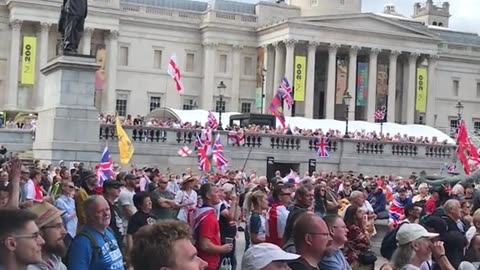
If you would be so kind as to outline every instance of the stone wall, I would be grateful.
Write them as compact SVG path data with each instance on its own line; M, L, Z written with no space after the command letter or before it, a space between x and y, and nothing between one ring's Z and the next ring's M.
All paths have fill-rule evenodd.
M33 143L34 137L34 132L30 130L14 129L0 129L0 144L4 144L9 152L17 153L18 152L31 151Z

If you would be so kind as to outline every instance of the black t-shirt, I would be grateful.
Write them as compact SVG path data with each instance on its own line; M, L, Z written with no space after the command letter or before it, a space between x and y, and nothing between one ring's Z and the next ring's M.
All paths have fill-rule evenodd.
M125 234L125 230L123 224L123 223L118 206L116 204L112 204L108 202L110 208L111 216L109 228L113 231L117 241L120 247L122 242L123 244L123 237Z
M128 223L127 234L132 235L136 233L143 226L155 223L156 219L156 217L150 213L147 214L142 211L137 211L130 219Z
M320 269L316 266L311 266L307 261L300 257L300 258L297 259L289 262L287 263L289 267L293 270L316 270Z
M226 237L235 238L237 232L236 229L236 225L233 221L231 224L228 219L224 217L220 214L219 223L221 239L222 243L225 243L225 239ZM226 209L227 209L226 203L222 203L220 207L220 213Z

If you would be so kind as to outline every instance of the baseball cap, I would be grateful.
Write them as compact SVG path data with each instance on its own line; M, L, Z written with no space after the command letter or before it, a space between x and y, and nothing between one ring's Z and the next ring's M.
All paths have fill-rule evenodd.
M273 244L269 243L263 243L251 246L244 254L242 260L242 270L256 270L261 269L265 267L269 264L276 261L288 261L295 260L301 256L296 254L286 252L279 247Z
M403 224L399 229L396 236L396 239L399 245L404 245L412 242L420 238L433 238L438 236L440 234L436 233L431 233L427 231L424 227L418 224Z
M104 190L108 188L117 188L122 186L124 185L120 182L115 180L108 180L104 182L103 185Z
M49 203L44 201L44 202L34 204L32 207L28 208L29 211L33 213L37 216L35 222L39 228L41 228L47 224L53 221L57 218L63 215L65 211L62 211L56 208L56 207Z
M230 183L225 183L222 187L223 191L227 193L231 192L235 189L235 185L234 185Z

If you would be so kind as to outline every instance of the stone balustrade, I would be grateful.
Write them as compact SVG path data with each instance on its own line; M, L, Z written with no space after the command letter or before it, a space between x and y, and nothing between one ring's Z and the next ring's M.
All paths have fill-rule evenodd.
M278 163L295 164L300 171L307 171L308 159L317 159L317 169L329 171L346 171L351 170L366 173L376 173L409 174L413 171L426 170L430 173L438 173L441 167L452 160L455 149L455 145L434 145L407 143L375 141L365 141L336 138L331 138L328 143L330 149L328 158L322 158L316 157L315 137L253 133L245 133L245 145L234 145L228 144L228 131L219 131L227 158L237 167L244 163L250 149L251 155L249 159L249 165L260 171L264 171L267 156L273 156ZM155 161L166 160L171 168L178 163L196 167L195 154L185 159L179 158L177 151L184 145L194 148L194 141L197 135L201 135L201 130L127 126L123 128L131 139L136 149L135 156L145 155L137 158L138 162L148 164ZM117 137L114 125L101 125L99 139L111 147L111 152L115 155L118 150L116 145Z

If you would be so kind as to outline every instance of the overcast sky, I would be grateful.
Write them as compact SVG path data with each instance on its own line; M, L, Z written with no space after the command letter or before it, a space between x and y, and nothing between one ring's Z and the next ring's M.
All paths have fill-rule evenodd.
M452 16L450 20L450 28L457 30L472 32L476 33L480 32L480 0L449 0L451 5L450 10ZM386 3L391 3L395 4L398 13L405 15L410 17L413 13L413 6L415 2L421 2L425 4L426 0L363 0L363 12L383 12L383 8ZM259 2L256 0L233 0L236 1L241 1L253 3ZM434 0L434 3L440 4L444 1ZM331 1L329 0L321 0L324 1ZM209 0L202 0L207 1Z

